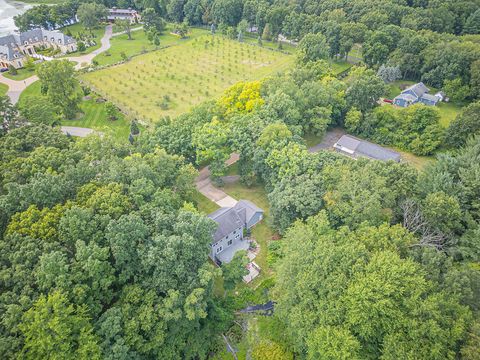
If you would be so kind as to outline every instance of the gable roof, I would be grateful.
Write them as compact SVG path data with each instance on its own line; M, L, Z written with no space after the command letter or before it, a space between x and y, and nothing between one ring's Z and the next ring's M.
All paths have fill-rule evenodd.
M403 99L403 100L412 102L416 101L417 98L413 95L409 93L406 94L402 93L395 97L394 100L397 99Z
M208 215L209 218L218 223L218 227L213 236L213 242L218 241L235 230L246 225L256 213L261 212L263 213L263 210L259 208L254 204L247 200L240 200L232 207L223 207Z
M420 97L426 100L431 101L435 103L437 103L439 101L439 97L434 95L429 94L425 93L427 94L424 94Z
M347 153L351 154L355 154L377 160L387 161L389 160L400 161L400 154L394 151L385 148L376 144L348 135L343 135L337 142L334 147L339 149Z
M263 210L251 202L247 200L239 200L235 206L234 207L242 220L245 222L243 223L248 223L256 213L260 212L263 213Z
M424 94L428 92L429 90L422 81L418 83L413 85L409 87L402 91L402 95L404 92L411 91L416 95L414 96L420 97Z
M238 214L235 208L222 208L208 215L209 218L215 221L218 225L217 229L213 235L213 242L218 241L243 225L244 223Z

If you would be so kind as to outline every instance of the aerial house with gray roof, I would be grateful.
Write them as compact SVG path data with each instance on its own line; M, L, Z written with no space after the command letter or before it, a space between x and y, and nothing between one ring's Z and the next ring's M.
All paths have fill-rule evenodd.
M227 263L231 261L235 253L240 250L248 250L250 243L244 239L244 230L248 230L263 219L264 211L248 200L240 200L232 207L223 207L207 216L219 225L212 237L210 257L217 263Z
M443 99L438 94L434 95L428 94L429 90L422 81L409 87L404 90L397 96L393 99L393 103L398 106L403 107L407 107L413 104L418 103L422 103L430 106L434 106Z
M353 158L362 158L362 157L376 160L387 161L391 160L397 162L401 160L400 154L392 150L390 150L376 144L348 135L343 135L333 146L335 150L339 152L349 156Z
M62 54L77 51L77 43L75 39L60 32L55 30L52 31L38 28L27 31L0 37L0 67L7 67L11 65L16 68L24 67L26 58L29 56L34 58L37 57L36 49L47 48L53 48L58 49Z

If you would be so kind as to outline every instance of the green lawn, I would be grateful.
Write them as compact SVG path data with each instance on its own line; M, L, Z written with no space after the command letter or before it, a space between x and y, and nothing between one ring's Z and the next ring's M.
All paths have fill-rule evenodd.
M5 77L10 79L20 81L18 80L23 80L32 76L36 74L35 73L34 69L30 70L24 69L26 68L20 68L22 69L17 69L17 74L15 75L11 74L9 71L2 74L5 76Z
M8 90L8 86L2 83L0 83L0 95L2 96L6 94Z
M96 49L100 48L101 44L101 39L105 32L105 24L100 24L97 29L89 30L85 29L83 25L79 23L67 26L59 30L66 34L69 30L73 37L76 37L80 33L91 33L95 39L96 45L88 47L83 53L78 51L74 52L64 55L69 57L74 56L78 56L90 53Z
M128 35L124 34L118 35L111 38L111 47L107 52L97 55L94 59L100 65L108 65L116 63L122 60L121 52L123 52L128 57L155 50L157 47L149 41L144 31L142 30L131 31L132 40L128 40ZM205 30L194 28L190 30L189 37L185 39L182 39L178 36L170 33L168 28L160 37L160 49L171 45L184 43L207 33Z
M337 60L339 61L330 61L330 65L332 68L334 74L336 74L336 75L341 73L352 67L352 64L349 63L345 61Z
M290 67L294 60L291 56L216 36L212 46L212 36L205 35L186 41L178 45L136 57L124 64L85 74L82 77L93 89L109 99L130 116L153 122L164 116L176 116L186 112L193 106L218 96L228 87L240 81L246 81L263 78L277 71L283 71ZM168 109L163 108L165 99L168 103Z
M192 200L196 203L197 209L201 212L205 214L208 214L215 211L220 208L215 202L211 201L202 194L200 192L196 191L193 196Z
M122 141L128 141L128 137L130 132L130 124L123 114L120 114L119 119L112 121L106 118L105 103L98 103L92 99L93 100L82 101L80 104L81 113L78 119L72 120L63 120L61 125L91 128L104 133L105 134L110 134L114 137ZM38 96L42 96L40 92L40 81L36 81L25 89L22 93L19 100L19 105L23 102L27 96L37 95Z

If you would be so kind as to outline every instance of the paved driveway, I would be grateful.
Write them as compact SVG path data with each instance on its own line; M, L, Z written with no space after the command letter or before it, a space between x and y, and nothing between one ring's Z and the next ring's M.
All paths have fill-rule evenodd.
M308 151L312 153L319 152L320 150L324 150L333 149L333 146L341 137L342 136L346 134L345 130L341 128L334 128L334 129L327 131L321 142L314 146L308 149Z
M105 29L105 33L101 40L101 45L99 49L95 50L91 53L79 56L74 57L70 57L60 58L61 59L66 59L71 61L76 62L75 69L79 69L83 66L81 65L90 64L95 56L109 49L111 45L110 43L110 39L112 36L112 25L108 25ZM13 104L17 103L19 99L20 95L27 86L38 80L38 76L34 75L24 80L14 80L6 78L3 74L0 74L0 83L6 84L9 88L6 95L9 96Z

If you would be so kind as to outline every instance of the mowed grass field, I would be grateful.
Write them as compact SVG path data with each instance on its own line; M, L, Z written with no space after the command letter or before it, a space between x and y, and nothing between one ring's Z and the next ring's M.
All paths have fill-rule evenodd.
M228 87L238 82L263 78L277 71L282 71L290 67L294 60L293 56L252 45L231 40L218 36L204 35L184 43L136 57L127 63L83 75L82 79L98 92L121 108L126 114L148 122L154 122L164 116L175 116L188 111L191 107L208 99L216 98Z

